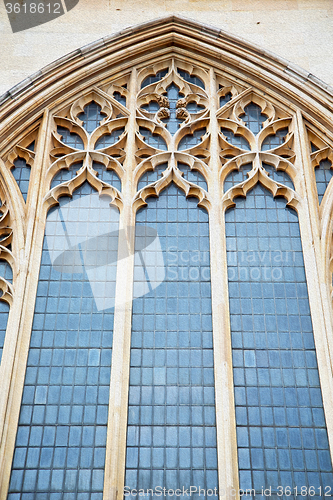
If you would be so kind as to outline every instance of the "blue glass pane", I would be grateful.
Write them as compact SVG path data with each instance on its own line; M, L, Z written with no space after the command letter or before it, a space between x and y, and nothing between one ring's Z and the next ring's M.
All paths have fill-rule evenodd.
M333 173L332 165L330 161L327 159L321 161L319 165L315 170L317 189L319 202L320 204L325 193L327 187L332 177Z
M314 477L318 487L323 488L327 481L332 484L333 479L319 379L297 213L286 207L286 200L279 198L275 199L259 184L243 199L237 199L236 208L226 212L226 224L229 285L237 432L241 489L255 488L259 499L262 487L272 489L272 498L277 498L277 486L289 487L313 486Z
M189 134L183 137L180 142L178 146L179 151L180 150L185 150L193 147L202 142L202 139L206 132L206 128L201 128L196 130L191 134Z
M81 150L84 149L83 141L82 140L79 135L73 132L70 132L67 128L60 126L57 127L57 133L61 135L61 139L63 143L73 148Z
M222 126L221 131L226 138L227 141L231 144L242 149L247 150L251 150L250 145L245 137L242 136L237 134L235 135L231 130L223 127Z
M225 192L229 189L235 185L240 183L244 181L248 178L247 173L251 171L252 167L252 164L246 164L242 166L241 166L239 170L233 170L229 173L225 179L224 184L224 190Z
M260 106L253 103L249 103L244 109L244 114L239 116L245 123L246 127L248 127L255 135L258 134L262 127L262 123L267 120L267 116L262 114Z
M9 282L12 283L13 279L13 273L12 269L10 265L7 261L0 259L0 276Z
M14 161L14 167L11 171L16 181L25 201L27 200L30 176L30 166L28 166L26 162L23 158L19 158Z
M148 185L158 180L158 179L162 177L162 173L167 169L168 166L165 162L164 164L158 165L153 171L151 170L145 172L139 179L137 189L138 191Z
M122 126L121 128L113 130L110 134L105 134L98 139L95 145L95 149L100 149L105 148L114 144L119 141L120 137L126 129Z
M28 147L27 145L27 149L29 149L31 151L35 151L35 141L33 141Z
M111 185L120 191L121 191L121 181L118 175L114 170L110 170L106 169L105 165L95 162L93 162L93 168L98 174L98 178L102 181L107 183Z
M90 133L98 127L105 116L106 115L101 113L101 107L95 102L93 101L84 107L84 112L80 113L77 117L83 122L83 126L88 133Z
M185 164L181 163L178 163L178 167L183 173L183 177L190 182L191 182L201 187L207 191L208 189L207 183L204 177L199 171L195 170L191 170L189 166Z
M145 142L151 146L155 148L163 150L167 150L167 146L165 141L164 140L161 136L157 134L153 134L150 130L143 127L139 127L139 131L140 133L143 137Z
M86 183L72 195L73 210L68 198L60 198L60 208L56 207L49 212L46 227L46 237L44 242L30 346L9 490L9 498L54 499L102 499L109 393L113 320L113 309L102 309L98 296L103 286L115 289L115 268L109 273L102 269L103 278L98 289L93 286L100 268L88 262L85 242L100 241L101 236L94 238L90 231L85 235L84 230L90 225L83 222L92 198L88 196L93 194L92 188ZM76 231L82 264L82 272L60 272L50 246L54 225L57 241L61 238L59 227L53 220L61 212L67 236L72 241L72 230ZM95 195L93 209L105 215L110 200ZM100 226L107 228L110 222L101 215ZM98 251L94 252L95 261L99 260L102 249L98 245Z
M231 92L230 92L225 95L226 96L221 96L219 102L220 107L224 106L226 104L232 99L232 95Z
M269 173L269 177L276 181L289 187L294 190L294 186L293 182L288 174L284 171L278 171L272 166L264 163L263 166L265 170Z
M9 305L5 302L0 300L0 364L1 362L2 354L4 343L6 331L9 312Z
M75 163L71 165L68 169L63 169L57 172L55 176L53 178L51 182L50 189L51 189L56 186L70 180L75 177L82 166L82 162L78 163Z
M126 97L123 96L119 93L121 92L114 92L113 95L114 98L120 103L124 106L126 106Z
M205 89L205 87L204 83L200 78L196 76L192 76L186 71L182 70L178 68L177 71L182 78L186 81L190 83L192 83L204 89Z
M152 75L148 77L142 82L141 87L142 88L153 83L155 83L162 79L168 73L168 69L164 69L166 70L162 70L157 73L155 74L157 75Z
M281 145L285 142L286 137L288 133L288 128L284 128L279 130L274 134L269 135L265 138L262 144L262 149L263 151L272 149L277 147Z
M134 293L137 298L133 302L131 358L126 467L125 484L132 488L154 488L158 486L175 489L195 485L213 489L218 486L217 469L213 352L211 306L210 265L208 223L208 214L197 206L197 200L187 199L173 184L156 199L152 199L147 208L140 210L137 215L136 231L151 228L157 231L162 249L166 266L166 278L161 284L142 296L136 292L142 285L142 267L140 259L136 261L134 276Z

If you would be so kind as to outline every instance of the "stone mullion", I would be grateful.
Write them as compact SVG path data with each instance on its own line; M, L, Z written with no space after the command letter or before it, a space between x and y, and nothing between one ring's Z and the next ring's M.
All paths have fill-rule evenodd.
M234 395L231 338L228 287L226 243L224 209L222 203L222 189L220 177L221 165L219 154L220 150L219 139L219 127L216 115L217 107L217 84L214 70L210 69L210 136L211 140L210 151L210 166L209 191L211 198L211 206L209 212L210 256L211 262L212 315L213 329L214 361L216 410L218 470L220 498L227 499L239 498L238 493L239 486Z
M128 254L127 258L120 259L117 264L117 270L114 318L111 375L110 390L109 413L107 439L104 490L103 496L104 500L119 500L123 498L123 494L125 475L128 399L130 364L130 352L132 317L133 283L134 272L135 214L132 204L136 191L134 179L136 144L136 111L137 77L136 69L133 69L130 77L128 107L130 114L127 131L126 157L124 167L125 172L122 181L123 206L120 215L119 229L121 235L126 233L126 238L119 238L118 247L118 255Z
M50 148L51 122L49 113L46 108L39 129L34 165L31 173L29 190L31 194L26 213L26 225L25 244L20 250L19 257L19 274L15 291L13 315L13 323L9 324L8 339L8 349L3 353L6 358L5 376L2 381L1 398L0 402L3 413L3 431L0 452L0 500L6 500L10 477L12 460L14 452L16 436L21 404L33 320L44 234L46 213L43 204L43 181L49 160L48 153Z
M309 298L318 365L326 421L332 460L333 458L333 415L331 408L333 397L333 334L333 327L331 319L331 302L327 290L325 267L325 256L321 251L320 230L320 222L318 217L317 194L313 188L314 176L313 169L310 159L306 128L303 119L302 114L298 109L295 120L296 124L295 147L299 177L301 200L298 206L299 220Z

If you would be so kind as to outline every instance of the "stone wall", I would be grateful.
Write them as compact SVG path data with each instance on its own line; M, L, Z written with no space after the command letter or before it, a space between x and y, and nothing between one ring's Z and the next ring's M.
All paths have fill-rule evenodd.
M75 49L102 37L118 32L125 28L170 14L176 14L214 26L241 37L293 62L333 86L333 60L332 56L333 38L333 0L140 0L80 0L78 5L68 13L53 21L35 28L13 34L6 14L4 4L0 2L0 32L1 54L0 95L4 92L47 64Z

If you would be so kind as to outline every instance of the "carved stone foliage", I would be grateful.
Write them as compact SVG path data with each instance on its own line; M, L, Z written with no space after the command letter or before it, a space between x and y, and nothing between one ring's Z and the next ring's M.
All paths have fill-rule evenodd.
M87 180L99 193L110 197L112 203L121 208L122 202L120 183L124 171L123 164L127 139L127 128L129 112L125 106L126 89L118 85L113 85L110 94L100 89L96 88L78 99L53 117L52 146L50 153L51 162L46 175L48 190L44 201L50 206L54 205L60 196L70 195Z
M0 300L7 302L10 306L12 302L14 293L13 284L13 276L15 280L15 262L12 250L12 245L13 231L11 226L10 213L6 201L5 194L0 185Z
M220 158L222 166L221 179L224 189L223 202L226 208L234 204L234 197L243 196L259 182L264 186L275 196L282 196L286 199L289 206L296 207L299 198L295 191L294 182L297 172L294 164L295 156L293 149L293 125L291 116L251 90L244 92L235 98L231 98L217 113L219 128L219 138L221 150Z
M145 203L146 198L150 196L158 196L160 192L172 182L185 192L186 196L196 196L201 206L209 206L209 198L206 182L196 182L199 174L204 179L208 177L209 149L210 142L209 123L209 100L206 88L209 73L201 69L179 62L175 58L144 69L138 75L137 113L136 148L136 156L137 166L135 172L135 181L142 186L142 179L147 178L147 185L138 190L134 200L134 206L138 208ZM150 171L158 171L160 165L164 165L164 170L159 172L159 177L151 183L146 173Z

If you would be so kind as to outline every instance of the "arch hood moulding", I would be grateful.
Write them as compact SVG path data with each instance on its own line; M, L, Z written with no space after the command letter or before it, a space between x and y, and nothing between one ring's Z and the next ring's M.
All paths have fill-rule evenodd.
M272 96L278 96L279 102L293 103L304 112L304 117L323 125L333 134L332 118L333 108L333 89L319 79L285 59L219 29L176 16L169 16L126 29L115 35L103 38L76 50L48 65L12 88L0 98L0 113L2 150L7 148L9 139L13 138L13 134L17 137L38 119L46 107L57 105L97 84L127 71L135 64L144 65L145 61L151 65L165 57L172 55L188 59L189 64L199 62L223 71L226 77L236 79Z

